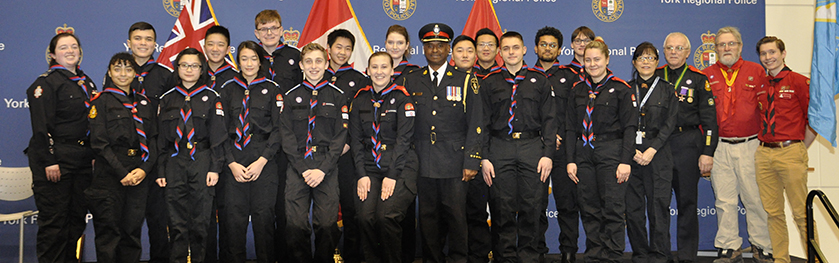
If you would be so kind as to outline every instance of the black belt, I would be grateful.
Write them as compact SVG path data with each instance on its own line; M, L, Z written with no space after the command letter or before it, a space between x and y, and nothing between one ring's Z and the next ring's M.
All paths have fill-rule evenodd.
M122 155L120 154L125 154L125 156L131 157L140 156L142 152L141 151L140 149L124 147L114 146L113 149L115 153L115 154Z
M55 138L52 140L56 143L65 144L76 144L82 146L84 146L88 144L89 142L87 138L83 139L67 139L59 138Z
M737 144L753 140L757 139L757 135L751 137L743 139L727 139L721 138L720 140L723 142L730 144Z
M699 126L697 125L693 125L695 126L679 126L675 127L673 133L678 133L690 131L699 129Z
M592 141L606 141L620 139L624 138L622 133L614 132L615 133L595 134L593 136ZM582 135L577 134L577 138L578 140L582 140Z
M786 140L788 141L778 142L760 142L760 145L765 147L772 148L781 148L788 147L793 144L798 143L803 141L801 140Z
M501 138L499 139L509 140L528 139L537 138L541 136L541 134L539 131L521 132L513 132L509 134L505 132L499 131L492 131L491 134L494 137Z

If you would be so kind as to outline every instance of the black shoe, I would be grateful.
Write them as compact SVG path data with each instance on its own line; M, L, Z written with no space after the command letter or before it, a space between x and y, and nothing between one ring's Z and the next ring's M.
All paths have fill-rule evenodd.
M576 254L574 253L561 253L561 259L560 263L575 263L576 261Z

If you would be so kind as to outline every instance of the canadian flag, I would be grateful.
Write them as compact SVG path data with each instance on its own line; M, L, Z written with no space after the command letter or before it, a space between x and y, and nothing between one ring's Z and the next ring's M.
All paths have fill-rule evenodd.
M366 72L368 56L372 55L372 50L352 8L351 4L349 0L315 0L301 35L299 48L313 42L317 43L328 49L327 42L327 37L330 32L337 29L345 29L351 32L356 39L352 55L348 63L361 72Z
M494 32L495 32L497 39L503 34L503 31L498 20L495 10L490 0L475 0L473 6L463 30L461 34L475 38L477 31L484 28L488 28ZM495 59L499 66L504 62L498 54Z

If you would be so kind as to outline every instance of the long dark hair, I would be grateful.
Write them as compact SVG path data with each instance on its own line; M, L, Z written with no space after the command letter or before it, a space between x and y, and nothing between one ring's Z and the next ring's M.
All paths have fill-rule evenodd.
M173 75L174 83L172 84L177 85L182 84L179 74L180 69L179 67L179 63L184 55L197 55L201 66L199 70L200 75L198 80L195 85L199 86L208 83L209 78L208 69L209 67L206 59L203 53L194 48L189 47L180 52L173 63L174 71Z
M259 70L258 74L268 75L270 62L266 59L267 53L260 45L253 41L248 40L240 43L237 48L238 53L236 57L237 63L241 66L242 64L240 60L241 51L245 49L254 51L257 55L260 63Z

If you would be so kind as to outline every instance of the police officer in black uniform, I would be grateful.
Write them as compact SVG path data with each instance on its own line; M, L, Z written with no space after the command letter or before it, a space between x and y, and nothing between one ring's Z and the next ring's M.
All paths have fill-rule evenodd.
M210 80L212 83L211 88L216 89L221 87L222 85L235 76L239 75L239 70L234 67L225 59L229 53L230 35L228 29L220 25L216 25L209 28L205 34L205 41L203 47L208 60Z
M372 83L358 91L350 107L350 123L351 147L356 165L358 186L354 194L358 212L357 217L361 232L361 246L366 262L402 262L402 229L399 223L406 217L406 209L416 197L416 180L418 164L416 154L411 148L415 111L413 101L404 87L392 83L393 61L386 52L377 52L370 57L367 72L371 74Z
M503 262L538 262L544 255L540 248L544 241L544 234L540 218L544 215L547 199L547 181L552 165L552 159L556 146L556 125L554 103L554 93L546 77L541 71L527 66L522 60L526 50L521 34L514 31L509 31L500 37L500 53L505 63L500 69L487 74L482 83L482 87L486 126L491 136L483 146L487 158L482 160L483 176L490 189L490 210L493 222L492 233L494 244L494 261Z
M467 251L466 199L467 181L477 175L480 163L480 144L482 111L477 80L466 73L449 68L447 61L453 30L443 23L431 23L422 27L419 32L428 66L413 71L405 77L406 88L414 99L417 108L415 124L414 141L419 162L419 175L417 183L419 204L420 231L423 238L423 257L425 262L465 262ZM443 247L448 243L448 256L444 255Z
M678 212L677 221L677 255L680 262L696 262L699 236L698 218L695 212L697 208L697 184L700 177L703 173L709 173L713 165L713 155L718 142L716 112L713 102L714 96L711 91L706 75L694 67L686 64L686 60L689 56L692 49L688 38L683 33L675 32L668 35L665 39L663 53L668 64L656 69L656 75L673 84L679 103L679 111L674 130L668 139L674 161L672 187L675 195Z
M60 33L52 38L49 45L50 69L39 76L26 92L29 103L31 123L33 133L28 148L24 151L28 156L29 164L33 177L33 189L36 207L39 209L37 243L37 255L39 262L63 262L76 261L76 242L83 233L86 225L87 204L83 192L91 182L93 153L88 142L88 118L90 99L97 90L92 80L77 66L82 57L80 41L71 33Z
M142 21L132 24L129 29L127 44L136 62L141 67L137 72L136 81L139 85L138 90L149 98L153 108L157 109L161 95L172 87L172 70L166 66L156 62L153 56L155 48L156 32L151 24ZM168 226L168 210L159 208L166 207L164 190L153 183L148 183L149 191L146 206L146 219L148 227L150 263L161 263L168 262L170 252ZM156 168L146 175L151 178L157 178Z
M289 161L286 177L286 198L287 236L291 257L291 262L333 262L332 255L340 237L337 221L339 206L339 199L337 161L346 142L348 111L346 104L347 100L342 90L329 83L323 76L328 63L325 49L315 42L302 47L300 65L306 75L304 82L288 91L284 96L287 101L285 112L281 116L281 125L282 143ZM315 248L313 257L310 237L314 229ZM313 204L311 223L309 224L310 204Z
M607 67L609 60L608 46L599 38L586 45L584 58L585 68L585 79L576 83L568 99L566 117L566 140L575 146L569 145L566 149L568 160L567 170L569 177L577 183L581 217L586 234L586 254L587 262L619 262L625 248L625 211L626 181L630 174L636 132L638 112L632 104L630 90L628 84L613 75Z
M146 179L146 175L151 172L156 161L157 153L156 145L157 129L156 109L151 107L150 100L144 95L136 91L137 83L133 81L138 67L130 53L122 52L114 55L110 60L103 91L93 98L90 115L90 136L91 146L96 154L96 159L93 179L90 186L85 192L90 204L90 209L94 217L95 241L98 262L139 262L142 251L141 230L145 211L150 179Z
M669 207L671 199L671 184L673 165L672 156L667 140L675 126L678 109L678 102L671 85L654 74L659 59L657 50L650 42L643 42L637 46L633 55L634 79L629 82L634 105L639 112L635 142L635 154L633 158L632 170L626 195L626 212L627 232L633 252L632 262L667 262L671 259L670 248L670 220ZM649 218L649 228L647 228L647 218Z
M241 73L222 85L219 91L225 112L228 139L224 149L226 166L219 181L223 185L224 197L219 214L223 234L220 238L227 245L222 247L222 262L246 262L246 240L249 217L252 224L257 262L269 262L273 259L274 241L274 216L278 179L276 163L273 159L280 146L279 119L283 104L283 98L276 83L267 77L268 62L264 57L264 50L254 41L245 41L238 45L237 61L242 69Z
M160 170L157 184L161 187L166 187L166 198L169 214L171 247L170 262L187 262L188 255L192 261L200 262L204 261L207 232L210 222L210 211L215 193L214 188L224 161L223 145L227 136L224 121L224 111L217 92L209 88L208 66L206 60L201 52L193 48L188 48L180 52L174 63L177 85L162 95L159 108L159 137L158 144L160 155L158 162Z
M338 178L340 193L340 202L343 227L343 247L340 252L344 261L348 263L361 262L361 251L358 240L360 236L358 223L356 221L356 213L355 200L359 197L355 194L357 179L356 168L353 162L353 154L349 153L350 147L350 136L347 141L338 160ZM327 43L330 60L327 72L324 76L332 84L342 90L347 97L347 106L359 89L367 86L367 77L362 73L354 69L348 62L353 52L355 41L355 37L347 29L338 29L329 33L327 37Z

